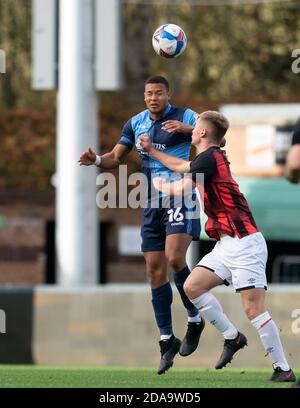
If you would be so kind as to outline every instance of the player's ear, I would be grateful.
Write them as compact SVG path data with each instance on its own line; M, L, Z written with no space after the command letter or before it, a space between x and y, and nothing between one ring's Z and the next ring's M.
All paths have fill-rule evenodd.
M226 141L225 137L223 137L220 143L220 147L223 148L221 147L225 147L226 143Z
M205 128L201 128L200 130L199 128L199 134L201 137L205 135L206 131L206 129Z

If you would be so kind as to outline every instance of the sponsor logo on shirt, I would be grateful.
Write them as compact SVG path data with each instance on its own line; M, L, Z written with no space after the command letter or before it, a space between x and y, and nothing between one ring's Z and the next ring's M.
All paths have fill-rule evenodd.
M158 150L165 150L166 146L165 144L155 143L153 143L154 148Z
M158 150L161 150L162 151L166 149L166 145L164 144L157 143L153 143L154 148ZM143 150L139 142L136 143L136 148L139 153L148 155L148 153L143 151Z

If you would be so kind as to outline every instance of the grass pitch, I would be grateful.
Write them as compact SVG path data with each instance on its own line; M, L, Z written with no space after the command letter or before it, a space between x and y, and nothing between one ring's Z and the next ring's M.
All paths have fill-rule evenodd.
M110 367L101 368L89 367L58 367L36 366L0 365L0 388L99 388L217 388L291 388L291 383L274 383L267 381L273 370L237 369L232 368L220 370L171 368L165 375L157 376L155 368L138 368L134 367L130 368ZM299 378L300 370L296 370L295 373Z

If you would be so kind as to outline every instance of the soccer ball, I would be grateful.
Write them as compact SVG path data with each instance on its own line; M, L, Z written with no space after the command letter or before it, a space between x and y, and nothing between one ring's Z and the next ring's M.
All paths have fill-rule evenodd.
M175 58L182 54L186 48L187 40L186 36L184 32L178 25L172 24L165 24L157 28L154 33L152 37L152 44L154 49L157 54L163 57L168 58Z

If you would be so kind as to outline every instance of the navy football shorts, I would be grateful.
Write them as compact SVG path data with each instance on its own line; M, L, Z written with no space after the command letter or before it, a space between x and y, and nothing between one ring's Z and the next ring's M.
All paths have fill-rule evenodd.
M178 234L180 233L184 234L188 234L192 236L194 240L199 240L201 227L200 222L200 211L194 207L194 212L189 209L184 205L178 208L172 199L169 208L145 208L144 210L141 227L142 244L141 248L143 252L158 251L164 251L165 247L165 240L167 235Z

